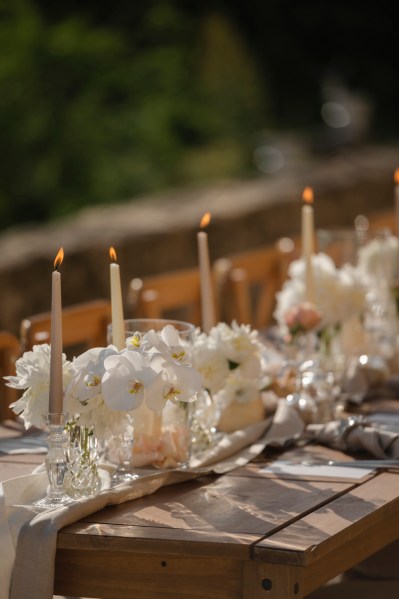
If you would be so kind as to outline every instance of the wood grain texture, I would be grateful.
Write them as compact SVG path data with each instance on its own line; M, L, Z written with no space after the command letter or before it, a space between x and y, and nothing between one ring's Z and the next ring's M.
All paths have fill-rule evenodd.
M102 553L97 551L88 551L83 555L78 552L58 550L56 561L55 593L89 597L101 597L105 599L124 599L128 598L145 599L241 599L242 573L242 561L217 557L206 558L186 556L183 552L178 556L159 551L155 554L129 554L111 551Z

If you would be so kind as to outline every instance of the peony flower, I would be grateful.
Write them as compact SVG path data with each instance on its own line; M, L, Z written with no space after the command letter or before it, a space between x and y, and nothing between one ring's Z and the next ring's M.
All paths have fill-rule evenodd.
M392 285L398 273L399 249L399 241L397 237L393 235L380 235L367 243L358 250L358 262L357 264L359 271L369 278L374 279L378 279L378 285L384 280L388 285Z
M224 387L220 390L216 396L216 400L223 406L227 406L233 402L242 403L249 403L255 400L259 397L259 387L257 379L243 377L240 373L235 370L230 372L230 374L226 380Z
M333 261L327 254L320 253L313 256L313 267L316 297L315 302L321 318L317 329L340 326L345 321L362 315L365 309L365 283L364 276L354 267L348 264L337 270ZM289 269L289 277L284 284L282 290L276 294L277 303L274 315L278 323L283 330L287 330L286 315L293 307L305 301L305 262L301 259L292 262Z
M16 375L4 377L8 386L25 391L21 397L10 406L15 413L21 416L24 421L25 428L32 426L40 428L43 426L42 416L49 411L50 364L51 350L49 344L41 344L34 346L32 351L25 352L16 362ZM64 390L71 378L71 363L65 359L67 357L63 353L62 360L63 380Z
M241 386L246 387L249 380L253 381L258 393L261 385L262 375L262 356L264 352L264 348L257 331L251 329L250 325L239 325L235 321L230 326L225 323L220 323L211 329L208 335L197 331L194 342L193 351L193 363L202 376L203 385L216 401L221 397L218 392L227 393L225 385L229 385L228 381L234 381L237 389ZM242 393L240 399L244 397L248 399L249 395ZM237 398L239 394L237 390Z

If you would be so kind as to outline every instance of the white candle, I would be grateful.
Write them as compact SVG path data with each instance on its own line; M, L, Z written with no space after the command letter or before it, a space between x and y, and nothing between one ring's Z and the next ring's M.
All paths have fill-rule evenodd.
M305 264L305 300L312 303L315 303L315 290L312 257L314 253L314 213L312 204L313 200L313 191L310 187L306 187L303 193L303 199L304 203L302 207L302 254Z
M395 203L396 225L396 234L399 238L399 169L398 167L395 171L394 176L395 188L394 192L395 196Z
M122 350L126 345L125 341L124 320L122 296L120 277L120 271L119 266L116 262L116 254L115 250L112 246L110 249L110 256L112 261L110 265L110 278L111 300L112 330L112 337L113 343L117 348L118 350Z
M54 262L55 269L52 274L52 291L51 314L51 335L50 358L50 378L49 401L49 413L61 413L63 410L63 384L62 361L62 312L61 289L61 275L58 269L63 260L64 252L61 247Z
M209 254L208 239L207 233L204 231L198 231L197 236L200 277L201 298L202 329L207 334L216 323L215 320L215 309L213 289ZM200 224L201 228L207 226L210 220L210 214L206 213L203 217Z

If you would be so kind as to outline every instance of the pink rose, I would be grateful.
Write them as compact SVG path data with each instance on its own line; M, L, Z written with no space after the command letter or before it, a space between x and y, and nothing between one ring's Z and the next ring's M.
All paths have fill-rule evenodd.
M285 313L284 318L286 324L291 334L294 335L300 332L306 332L312 330L320 323L321 315L316 306L309 302L305 302L293 306Z

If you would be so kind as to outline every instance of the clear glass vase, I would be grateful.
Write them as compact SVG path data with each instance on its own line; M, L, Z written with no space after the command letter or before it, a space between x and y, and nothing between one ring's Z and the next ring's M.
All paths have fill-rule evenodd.
M116 470L113 475L112 479L113 483L129 482L137 478L138 474L134 471L133 464L133 456L134 438L132 426L128 426L126 430L112 437L109 444L108 450L112 462L116 464Z
M162 412L157 415L144 407L144 411L139 408L133 415L134 436L133 455L133 467L138 468L182 468L187 467L191 455L192 437L192 404L184 401L167 401Z
M187 466L190 456L192 435L191 431L192 415L192 407L190 402L173 400L167 400L161 412L157 413L150 410L144 401L132 414L133 431L131 468L137 473L141 469L156 468L182 468ZM171 326L177 331L179 340L178 355L172 357L183 364L190 365L190 354L195 328L193 324L179 320L142 318L144 319L129 319L124 321L126 339L134 338L136 343L140 344L145 334L150 331L160 333L167 325ZM112 325L108 325L108 340L112 340Z
M94 495L99 491L101 485L98 471L99 455L99 450L98 441L94 433L94 427L83 426L73 423L68 425L69 440L68 449L68 466L64 482L64 490L73 498L77 498Z

